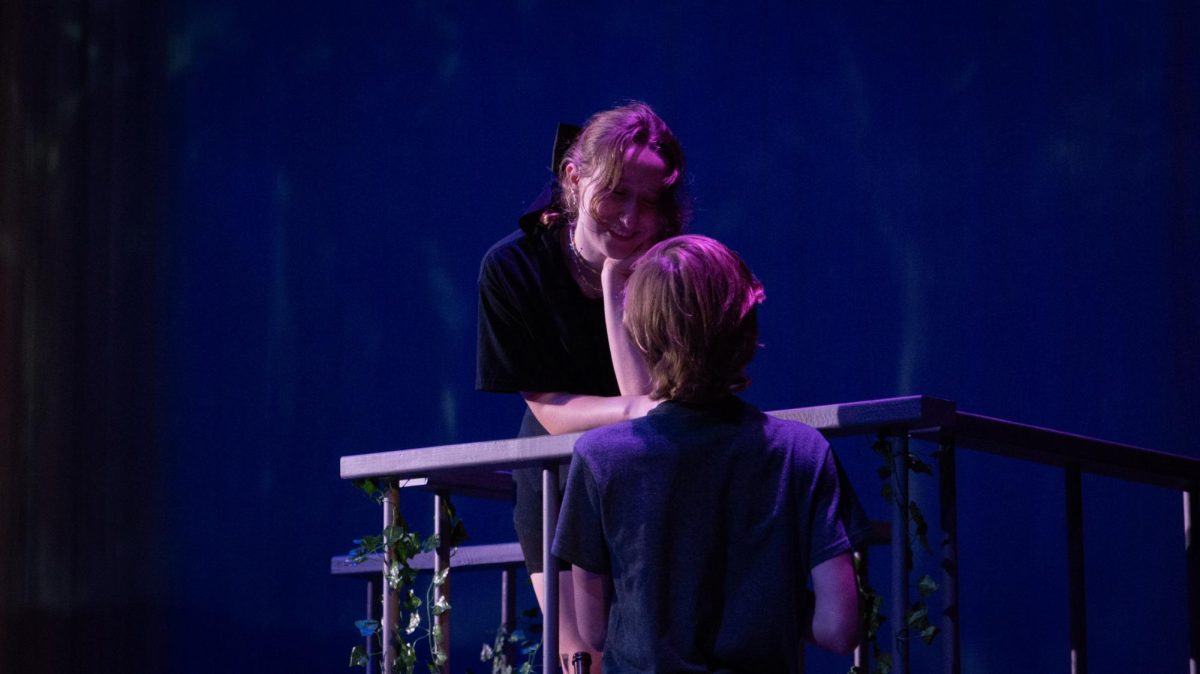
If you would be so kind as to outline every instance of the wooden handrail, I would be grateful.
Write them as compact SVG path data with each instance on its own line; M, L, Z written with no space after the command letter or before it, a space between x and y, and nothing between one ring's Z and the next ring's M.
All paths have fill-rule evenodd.
M895 398L780 410L768 414L809 424L829 437L876 434L899 438L903 444L910 437L939 443L949 459L941 468L940 485L946 541L943 546L943 566L953 570L957 564L955 511L956 494L953 451L971 449L1011 458L1064 468L1075 481L1084 472L1178 490L1184 492L1186 549L1189 561L1188 587L1192 671L1196 668L1200 640L1200 571L1191 568L1198 552L1191 528L1200 494L1200 460L1129 445L958 411L954 402L926 396L907 396ZM502 497L511 492L509 469L525 467L541 467L549 480L557 464L569 461L578 434L511 439L388 451L341 457L340 472L342 479L387 478L445 493L450 492ZM957 573L946 572L947 645L946 671L959 672L957 616ZM1072 672L1086 673L1086 638L1082 591L1071 592ZM907 575L901 573L894 589L893 612L901 616L907 604ZM1082 587L1083 567L1081 554L1072 558L1072 587ZM554 596L557 574L546 574L546 596ZM1068 496L1068 511L1079 510L1080 495L1077 490ZM907 658L901 656L892 669L899 674L907 672ZM545 651L545 666L551 668L555 659L550 650ZM554 625L547 624L547 639L553 644ZM1071 534L1082 527L1076 516ZM552 538L553 528L546 528L546 540ZM907 537L893 537L893 545ZM899 516L896 525L906 522Z

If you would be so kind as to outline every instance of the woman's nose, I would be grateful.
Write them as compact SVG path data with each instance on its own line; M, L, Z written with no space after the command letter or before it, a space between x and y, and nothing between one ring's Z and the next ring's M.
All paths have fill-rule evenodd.
M636 200L632 200L623 205L621 210L620 217L622 224L631 225L637 224L643 220L647 210Z

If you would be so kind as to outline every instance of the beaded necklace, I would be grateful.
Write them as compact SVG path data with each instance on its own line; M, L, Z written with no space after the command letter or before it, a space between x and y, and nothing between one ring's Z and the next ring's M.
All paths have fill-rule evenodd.
M583 285L588 294L595 296L602 296L602 288L591 281L593 275L599 275L599 271L594 268L582 255L578 250L574 241L575 225L571 225L567 232L569 255L576 277Z

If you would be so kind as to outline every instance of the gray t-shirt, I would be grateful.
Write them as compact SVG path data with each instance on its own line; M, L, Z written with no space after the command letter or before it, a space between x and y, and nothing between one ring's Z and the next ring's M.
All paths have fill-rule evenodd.
M645 418L588 431L576 443L553 550L562 559L593 572L611 575L614 585L604 658L605 674L632 672L802 672L800 642L810 569L865 542L870 525L823 435L803 424L775 419L732 397L704 407L665 401Z

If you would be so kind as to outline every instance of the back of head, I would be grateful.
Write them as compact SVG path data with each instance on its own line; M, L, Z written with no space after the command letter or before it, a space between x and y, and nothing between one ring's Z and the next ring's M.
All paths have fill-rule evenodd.
M626 288L625 325L648 361L653 387L651 397L699 404L718 399L747 387L750 382L744 371L757 347L757 305L766 298L762 286L738 255L716 240L698 235L685 235L663 240L641 256Z

